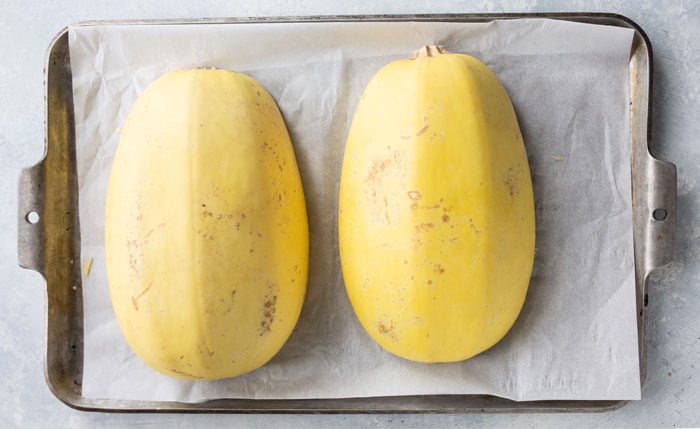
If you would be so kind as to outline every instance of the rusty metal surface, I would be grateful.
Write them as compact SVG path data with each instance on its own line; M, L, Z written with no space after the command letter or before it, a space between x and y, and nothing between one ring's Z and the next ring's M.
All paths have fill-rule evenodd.
M56 397L68 405L81 410L131 412L226 412L249 413L398 413L537 412L568 412L605 411L621 407L626 401L544 401L518 402L486 395L447 395L338 399L291 400L253 400L225 399L200 403L98 400L83 398L81 390L83 361L83 315L80 264L80 246L71 69L68 45L68 33L65 29L52 41L48 52L45 73L46 101L46 156L40 163L23 171L19 183L18 241L19 262L22 267L39 271L46 280L46 345L45 372L47 384ZM675 238L676 170L674 165L654 158L649 152L652 67L651 47L645 33L626 17L610 14L559 14L476 14L342 16L185 20L87 21L77 25L132 24L205 24L273 22L410 21L488 22L495 19L534 18L550 18L631 28L636 30L630 60L630 97L633 226L640 362L643 383L645 371L645 341L646 289L650 272L672 260Z

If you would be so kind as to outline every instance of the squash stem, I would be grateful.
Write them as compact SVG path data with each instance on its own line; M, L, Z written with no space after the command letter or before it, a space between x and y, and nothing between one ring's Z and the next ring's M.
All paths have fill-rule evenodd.
M411 59L419 59L428 57L432 57L440 55L450 53L444 46L440 45L425 45L419 49L420 50L415 51L411 57Z

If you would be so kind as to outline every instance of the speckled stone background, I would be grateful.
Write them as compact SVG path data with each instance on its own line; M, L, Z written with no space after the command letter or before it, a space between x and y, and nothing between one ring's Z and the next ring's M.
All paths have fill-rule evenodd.
M624 0L602 1L513 0L509 1L429 1L423 0L348 2L329 0L282 0L261 2L185 1L118 2L74 0L57 2L23 1L0 1L0 50L4 57L0 65L0 255L1 292L0 307L0 427L250 427L444 427L461 426L532 427L700 427L700 325L700 212L697 183L700 169L700 3L693 0L643 1ZM90 19L178 18L349 14L418 13L533 12L610 12L622 14L637 22L650 37L654 53L653 128L652 153L678 166L677 244L675 260L652 276L649 289L647 377L641 399L613 412L592 414L378 415L180 415L84 413L70 409L54 398L42 378L45 328L43 279L36 273L20 269L17 264L17 182L21 168L32 165L42 157L44 133L43 70L46 50L53 36L65 26L76 21Z

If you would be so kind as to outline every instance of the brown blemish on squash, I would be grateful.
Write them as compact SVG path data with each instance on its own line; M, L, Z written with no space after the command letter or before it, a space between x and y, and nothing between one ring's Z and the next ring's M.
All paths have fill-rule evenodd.
M361 288L364 290L366 290L368 283L369 285L370 279L365 277L361 283Z
M139 265L139 262L143 256L143 253L141 247L141 243L137 240L127 240L127 245L129 260L129 265L131 268L131 272L136 278L141 279L141 273Z
M210 350L206 344L201 344L198 346L200 353L205 354L206 354L210 357L214 356L214 352Z
M230 299L230 303L226 309L223 314L225 315L229 313L233 308L235 303L235 296L237 291L235 289L231 291ZM223 303L223 298L222 301Z
M412 242L414 249L421 247L423 243L420 237L413 237L411 241L413 241Z
M132 304L135 310L137 311L139 310L138 305L138 300L146 293L150 290L152 286L152 282L148 284L148 285L144 290L135 297L133 295L131 298Z
M425 125L424 127L419 130L416 134L416 136L419 136L423 134L427 131L428 127L428 125Z
M203 379L203 377L194 375L186 372L174 369L171 369L172 372L183 376L195 379Z
M408 191L407 194L411 200L415 200L413 201L420 200L422 197L420 193L420 192L414 190L412 191Z
M513 197L517 195L519 191L519 183L520 181L518 176L518 172L515 166L511 166L506 173L506 177L504 183L509 195Z
M445 223L449 222L450 218L449 216L445 214L445 215L442 216L442 220L444 224Z
M140 264L143 257L143 245L148 242L148 238L157 230L165 226L165 222L162 222L147 231L146 233L135 239L126 241L127 252L129 256L129 265L131 268L131 274L137 279L141 279L141 269ZM140 235L138 231L135 235Z
M473 219L471 218L469 218L469 224L470 228L474 231L475 234L479 234L481 233L481 229L480 231L473 222Z
M366 179L369 182L377 182L380 176L382 176L386 169L393 163L393 159L386 159L384 160L376 160L373 162Z
M436 264L434 269L434 273L435 272L439 274L443 274L445 272L445 268L440 264Z
M394 329L395 327L392 321L388 322L380 321L377 324L377 328L380 334L395 342L399 340Z
M259 336L265 336L271 332L271 326L273 322L276 309L277 294L278 288L276 284L268 283L268 288L269 290L263 301L262 310L262 316L263 316L258 329Z
M386 223L389 224L391 223L389 216L389 210L388 201L386 195L385 195L383 199L384 204L385 208L385 215Z
M509 179L506 183L506 186L508 190L509 195L512 197L517 193L517 185L514 181L510 180Z

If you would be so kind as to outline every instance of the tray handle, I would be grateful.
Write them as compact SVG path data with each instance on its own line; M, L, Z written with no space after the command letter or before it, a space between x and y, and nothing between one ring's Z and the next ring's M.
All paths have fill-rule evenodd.
M647 274L656 269L672 261L675 245L676 200L677 196L677 172L674 164L651 157L647 166L648 186L647 190L648 212L648 220L646 234L646 247L645 257Z
M23 169L19 179L18 192L19 197L18 204L18 261L20 266L24 268L34 270L44 275L45 258L44 249L45 222L44 218L45 210L44 191L42 187L44 183L44 161L33 166Z

